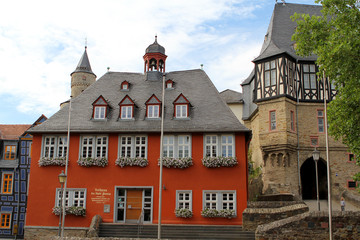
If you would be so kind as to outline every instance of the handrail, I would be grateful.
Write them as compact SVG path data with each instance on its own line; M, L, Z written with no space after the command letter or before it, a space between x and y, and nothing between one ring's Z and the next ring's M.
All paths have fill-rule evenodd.
M139 236L143 228L144 214L144 210L142 207L142 210L137 222L138 228L137 234L137 238L139 238Z

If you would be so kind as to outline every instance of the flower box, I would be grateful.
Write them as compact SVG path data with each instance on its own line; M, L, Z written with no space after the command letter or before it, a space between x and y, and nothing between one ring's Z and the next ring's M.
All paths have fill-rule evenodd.
M145 158L138 157L134 158L126 157L120 157L115 161L115 165L117 165L121 167L122 168L126 166L133 166L146 167L148 164L148 160Z
M235 217L235 210L231 210L227 209L220 210L205 208L207 209L202 210L201 214L203 217L210 218L222 217L223 218L228 218L230 219Z
M179 209L175 209L175 215L176 217L187 218L191 218L193 216L193 212L189 209L183 208L177 208Z
M42 157L38 162L38 163L40 167L45 166L65 166L66 162L66 158L64 157L58 157L52 158L46 157Z
M101 157L93 158L89 157L87 158L81 158L77 161L78 165L85 167L95 166L104 167L108 165L108 161L107 158L99 158Z
M71 207L65 207L65 214L67 215L84 216L86 215L86 209L82 207L79 207L73 206ZM59 207L54 207L52 211L56 216L60 215L61 208Z
M233 167L237 165L238 163L236 157L224 157L221 156L217 157L204 157L202 160L203 165L206 167L210 168L227 167Z
M191 157L180 158L176 158L164 157L162 159L163 165L164 167L171 168L181 168L179 169L187 168L193 165L193 162ZM160 167L160 159L158 159L158 164Z

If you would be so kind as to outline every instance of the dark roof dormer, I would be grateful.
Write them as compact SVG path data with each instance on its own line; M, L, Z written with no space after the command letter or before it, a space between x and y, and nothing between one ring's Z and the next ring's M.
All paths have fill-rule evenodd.
M165 88L168 89L174 89L174 82L170 79L168 79L165 83Z
M93 103L93 108L92 119L99 120L104 120L108 117L109 109L109 105L102 95L100 95Z
M157 98L155 94L154 94L146 101L145 106L146 104L146 118L150 119L152 118L156 118L154 119L160 118L161 114L161 101Z
M121 84L120 89L122 91L129 91L130 83L128 81L124 80Z
M173 103L174 107L174 116L176 119L187 118L189 117L190 103L186 97L181 93L175 100Z

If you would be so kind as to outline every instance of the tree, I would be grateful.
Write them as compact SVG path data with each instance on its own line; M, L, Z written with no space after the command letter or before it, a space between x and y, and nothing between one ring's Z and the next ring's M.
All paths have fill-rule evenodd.
M319 77L326 76L336 86L337 94L334 100L330 102L328 111L329 129L329 133L337 140L341 139L357 157L357 164L360 165L360 17L359 0L317 0L314 2L322 4L322 16L310 16L306 14L294 14L291 19L297 22L297 28L292 38L296 43L296 48L297 54L304 56L308 56L315 53L318 57L316 62L319 67ZM360 181L360 172L353 178Z

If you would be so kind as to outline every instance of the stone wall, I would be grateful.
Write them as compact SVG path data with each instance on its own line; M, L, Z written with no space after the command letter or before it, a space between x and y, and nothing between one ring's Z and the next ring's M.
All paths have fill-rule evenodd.
M27 240L38 240L55 239L58 235L58 227L39 227L25 226L24 239ZM67 236L77 237L82 238L86 237L88 229L86 228L65 228L64 231L64 235Z
M300 239L304 240L311 239L329 239L329 231L328 212L309 212L270 223L258 226L256 233L256 240L268 240L272 239L283 240L291 240ZM332 214L332 225L333 239L340 239L344 240L351 239L360 239L360 212L346 212L334 211Z
M289 201L277 202L262 201L260 202L248 202L248 208L245 209L243 213L243 229L249 231L254 231L259 225L269 223L277 220L287 218L299 214L309 211L308 207L302 202L293 202Z

